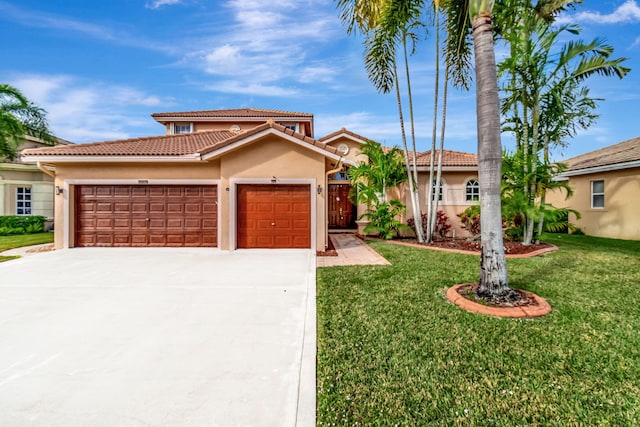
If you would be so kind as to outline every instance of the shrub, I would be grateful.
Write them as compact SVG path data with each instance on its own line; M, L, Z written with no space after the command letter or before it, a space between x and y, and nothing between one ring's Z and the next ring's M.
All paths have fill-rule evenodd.
M13 216L0 216L0 235L5 235L28 234L43 232L46 219L44 216L19 216L15 215Z
M462 228L467 230L473 237L479 236L481 232L480 211L480 207L476 205L468 207L463 213L456 214L460 219L462 226Z
M364 231L367 233L374 232L379 233L380 237L387 240L391 239L397 235L398 231L407 227L398 220L397 217L405 208L403 204L397 200L390 200L389 202L381 203L373 207L373 209L363 214L360 218L365 218L372 222L365 227Z
M442 238L446 237L446 235L453 226L448 222L448 216L442 210L438 210L436 216L436 225L435 234L439 235ZM428 226L428 215L425 213L421 213L422 229L426 230ZM416 231L415 226L415 221L414 217L410 217L407 221L407 226L411 228L415 234Z

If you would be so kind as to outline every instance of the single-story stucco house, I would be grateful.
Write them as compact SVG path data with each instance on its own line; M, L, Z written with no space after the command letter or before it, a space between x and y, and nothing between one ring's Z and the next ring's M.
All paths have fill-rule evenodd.
M352 229L365 207L354 207L348 197L348 168L364 159L359 150L366 138L344 129L319 139L313 139L313 116L309 114L250 108L152 114L153 118L166 127L167 135L27 150L22 153L26 162L55 167L55 185L59 193L55 198L55 248L94 246L201 246L232 250L243 248L307 248L323 251L328 247L328 229ZM473 203L477 163L473 154L446 152L443 206L450 201L457 207L465 206L464 185L471 185L472 195L468 203Z
M638 137L562 161L568 165L568 169L556 178L568 181L574 195L566 200L565 193L554 192L547 195L546 201L557 207L567 207L578 211L581 215L580 220L571 215L570 220L587 235L610 238L634 240L640 240L640 137Z

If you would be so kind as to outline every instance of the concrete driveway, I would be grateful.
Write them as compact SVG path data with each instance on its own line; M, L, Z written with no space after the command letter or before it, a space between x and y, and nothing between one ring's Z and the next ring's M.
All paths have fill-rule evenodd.
M61 250L0 263L0 425L81 426L315 426L315 253L299 250L221 252L214 249L178 249L98 248Z

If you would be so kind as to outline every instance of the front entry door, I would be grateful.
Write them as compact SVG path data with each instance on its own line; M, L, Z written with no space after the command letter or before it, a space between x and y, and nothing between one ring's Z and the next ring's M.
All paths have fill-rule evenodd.
M350 199L349 194L351 187L349 184L329 184L328 201L328 225L330 229L346 229L355 228L356 212L355 208Z

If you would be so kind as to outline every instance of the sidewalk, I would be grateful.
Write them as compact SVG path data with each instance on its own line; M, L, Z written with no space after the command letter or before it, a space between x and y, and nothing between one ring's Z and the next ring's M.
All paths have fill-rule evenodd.
M330 234L329 236L339 256L332 256L316 257L316 263L317 267L347 266L350 265L391 265L388 261L376 252L368 245L350 233L348 234Z

